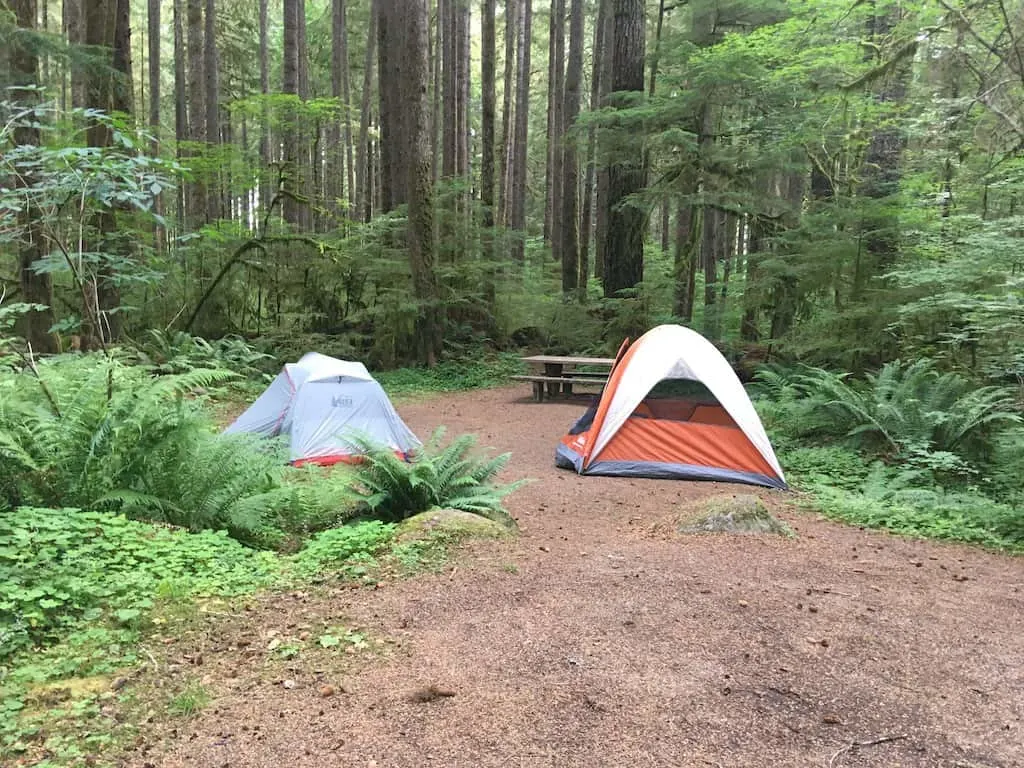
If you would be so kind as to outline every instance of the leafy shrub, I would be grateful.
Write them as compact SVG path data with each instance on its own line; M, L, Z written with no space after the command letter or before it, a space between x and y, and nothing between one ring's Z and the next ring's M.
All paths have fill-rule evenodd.
M800 435L827 435L850 439L859 447L938 475L968 475L990 456L997 433L1022 421L1014 411L1011 392L999 387L979 387L955 373L939 373L928 359L906 365L898 361L886 364L877 374L869 374L863 382L849 382L847 376L809 367L789 374L777 371L760 372L757 380L763 392L776 399L774 424L788 423L789 432Z
M338 483L294 483L298 471L287 468L283 449L272 442L258 443L247 437L217 435L198 400L186 396L195 388L230 379L234 374L216 369L197 369L189 373L154 377L142 370L96 356L57 359L39 369L39 379L27 373L0 377L0 507L25 505L119 510L134 517L170 523L196 530L209 528L229 530L233 536L253 544L276 546L289 530L306 530L334 524L346 497Z
M318 533L309 540L301 551L294 556L294 564L299 573L305 574L340 568L354 561L364 562L378 553L392 540L395 528L394 524L371 520L343 526Z
M839 446L804 446L787 449L781 454L788 478L793 479L802 484L819 485L827 485L850 490L859 488L869 474L869 467L861 456L855 452Z
M523 372L523 364L515 354L500 354L492 357L462 360L447 360L431 368L402 368L375 374L379 381L389 394L397 395L459 391L494 386L506 383L512 375Z
M199 368L214 368L232 371L241 375L250 377L259 374L272 358L269 354L258 351L241 337L230 335L212 341L183 332L152 329L147 332L146 339L134 351L138 363L158 374L173 374L186 373Z
M181 531L149 525L111 514L70 509L21 508L0 512L0 658L30 645L51 642L78 624L108 619L123 623L139 621L163 591L180 595L229 595L245 593L274 582L279 576L279 560L273 553L253 551L230 539L224 532L191 534Z
M357 500L376 518L389 522L398 521L433 508L450 508L481 515L510 526L515 523L502 507L502 499L521 485L521 481L503 485L493 482L512 456L507 453L488 459L471 457L470 453L477 441L473 435L461 435L444 448L439 448L445 429L436 430L424 448L416 452L407 463L388 448L383 448L365 440L357 440L366 454L365 461L358 466L355 476L354 493Z
M854 525L881 528L904 535L955 540L997 548L1019 550L1024 549L1024 531L1019 514L1011 507L993 500L975 491L948 491L939 487L919 487L919 473L896 473L877 464L858 492L822 484L811 485L818 506L824 514Z

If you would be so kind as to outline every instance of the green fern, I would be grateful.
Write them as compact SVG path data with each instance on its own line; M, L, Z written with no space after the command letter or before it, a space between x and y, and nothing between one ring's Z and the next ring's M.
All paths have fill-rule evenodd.
M488 459L472 456L477 441L473 435L459 435L443 449L440 445L445 432L443 427L435 431L424 448L415 452L408 462L402 460L390 449L384 448L360 436L351 439L365 454L365 461L356 468L352 494L375 517L386 522L395 522L432 508L449 508L477 514L511 527L516 523L502 507L503 498L522 485L522 481L506 484L496 483L496 477L507 464L511 455L507 453Z
M184 373L157 377L140 368L96 356L56 358L39 368L39 377L26 373L0 376L0 506L30 505L108 510L198 530L223 528L242 541L258 545L276 545L292 531L306 532L335 524L342 515L347 494L339 484L290 482L307 476L287 468L283 447L273 442L260 444L243 436L217 435L194 393L197 389L216 386L236 376L222 369L197 369Z
M968 380L954 373L937 371L930 360L921 360L908 365L896 361L886 364L878 373L868 375L864 382L848 382L847 377L818 369L807 369L793 378L811 413L835 435L850 438L859 445L893 458L912 460L935 458L938 463L956 464L942 458L941 453L958 458L964 466L985 460L990 453L994 436L1001 430L1021 422L1020 416L1014 412L1011 392L999 387L977 387Z

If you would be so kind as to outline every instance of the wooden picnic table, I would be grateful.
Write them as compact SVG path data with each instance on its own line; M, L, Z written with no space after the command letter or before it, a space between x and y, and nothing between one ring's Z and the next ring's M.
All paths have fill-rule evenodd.
M571 395L574 384L604 386L616 358L602 358L566 355L534 355L520 358L522 361L536 368L543 368L543 374L536 373L512 377L518 380L530 381L533 385L534 399L539 402L544 399L545 391L549 397L558 394ZM608 369L608 371L593 371L579 370L587 367Z

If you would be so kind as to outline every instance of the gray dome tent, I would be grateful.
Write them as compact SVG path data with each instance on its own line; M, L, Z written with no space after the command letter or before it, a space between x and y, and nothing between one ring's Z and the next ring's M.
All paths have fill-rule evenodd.
M391 448L403 457L422 444L400 418L383 389L362 363L340 360L311 351L294 364L287 364L262 395L225 430L225 434L249 433L267 437L286 435L290 436L290 459L293 464L313 463L327 465L356 460L363 450L351 439L357 436Z

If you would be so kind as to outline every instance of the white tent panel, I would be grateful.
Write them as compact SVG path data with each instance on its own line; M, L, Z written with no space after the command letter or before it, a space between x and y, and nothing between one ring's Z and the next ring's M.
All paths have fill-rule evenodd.
M251 433L266 437L272 437L282 433L291 406L294 390L287 370L283 370L249 408L244 412L224 432L228 434L237 433Z
M362 363L338 360L318 353L307 353L296 364L288 364L263 393L224 433L252 433L267 437L285 434L290 436L291 461L337 458L361 452L351 441L355 435L406 454L421 443L399 416L384 391Z
M650 330L639 339L622 364L626 365L588 460L593 462L654 386L664 379L687 379L704 384L783 481L783 473L759 417L741 383L727 361L712 343L691 329L676 325L663 325Z
M309 381L303 386L293 408L291 430L291 451L293 460L357 453L361 451L351 438L361 437L400 452L406 452L419 445L419 441L399 417L379 384L372 379L368 381L358 380Z

